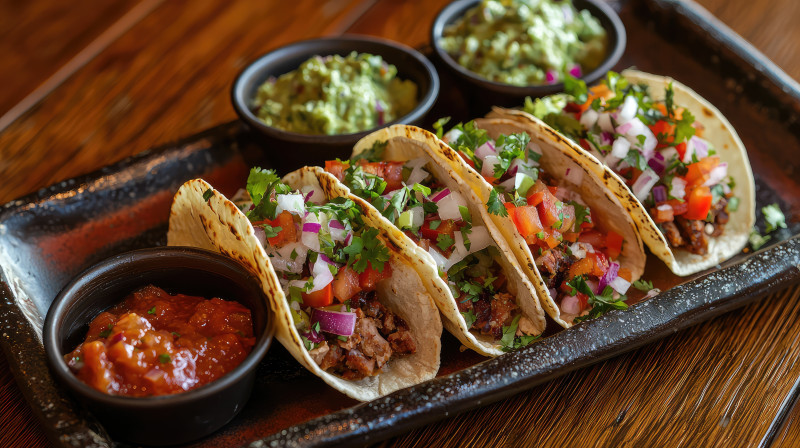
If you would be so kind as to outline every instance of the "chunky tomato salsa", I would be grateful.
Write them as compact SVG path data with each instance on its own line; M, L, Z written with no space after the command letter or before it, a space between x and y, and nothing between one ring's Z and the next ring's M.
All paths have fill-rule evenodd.
M187 391L212 382L234 369L247 357L255 342L250 310L237 302L215 298L209 299L181 294L171 295L156 286L148 285L134 292L117 305L97 316L91 323L85 341L65 357L66 362L79 379L95 389L108 394L140 397L172 394Z

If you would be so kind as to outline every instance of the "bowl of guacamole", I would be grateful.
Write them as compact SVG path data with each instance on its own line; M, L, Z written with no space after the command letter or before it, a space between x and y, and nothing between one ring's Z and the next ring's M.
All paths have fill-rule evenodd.
M431 33L432 45L436 56L451 73L472 88L477 88L485 94L477 97L496 105L509 105L517 103L526 96L543 96L563 91L565 78L569 75L590 83L599 79L618 61L624 51L626 38L624 27L615 12L601 0L458 0L444 7L434 22Z
M420 53L408 47L388 40L364 36L345 36L301 41L284 46L262 56L246 67L235 80L231 93L234 109L250 131L259 137L259 146L264 149L267 161L284 172L305 165L319 164L336 157L347 158L358 140L376 129L398 123L421 125L425 115L433 105L439 93L439 78L432 64Z

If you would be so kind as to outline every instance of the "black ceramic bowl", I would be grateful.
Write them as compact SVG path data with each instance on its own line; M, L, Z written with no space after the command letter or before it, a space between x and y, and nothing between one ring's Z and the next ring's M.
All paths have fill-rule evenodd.
M49 309L43 329L44 346L48 362L58 381L84 402L113 437L139 444L154 445L169 445L187 442L207 435L229 422L243 407L253 387L256 367L268 349L273 335L272 316L258 281L234 260L205 250L177 247L164 247L133 251L106 259L83 272L61 291ZM151 283L169 292L238 301L251 310L257 342L248 357L231 372L210 384L179 394L143 398L106 395L81 382L70 370L62 358L83 341L90 321L104 310L121 301L132 291Z
M543 85L517 86L488 80L462 66L440 47L439 41L446 27L465 14L467 10L478 4L481 0L456 0L442 9L434 21L431 31L431 41L436 59L469 89L479 108L486 108L493 105L509 107L521 106L526 96L539 97L562 92L564 88L563 83ZM594 70L583 75L581 79L590 84L600 79L618 62L624 51L626 44L626 32L618 15L602 0L573 0L574 6L579 10L586 9L599 20L608 33L608 53L604 61Z
M439 93L439 78L432 64L423 55L411 48L388 40L362 36L343 36L302 41L287 45L262 56L243 70L234 82L231 93L233 106L240 118L251 128L263 136L267 158L281 171L286 171L306 165L322 165L324 161L336 158L349 158L355 143L361 138L377 129L397 123L420 125L425 115L432 107ZM418 104L410 113L394 121L363 132L330 136L301 134L287 131L268 126L259 120L253 112L253 103L258 87L271 77L276 77L296 69L302 63L314 56L347 55L352 51L380 55L387 63L395 65L398 71L397 78L412 80L418 87Z

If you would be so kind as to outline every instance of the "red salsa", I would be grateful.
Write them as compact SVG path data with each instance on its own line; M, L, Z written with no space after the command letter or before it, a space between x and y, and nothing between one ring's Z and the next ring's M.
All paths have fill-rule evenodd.
M79 379L95 389L108 394L140 397L172 394L187 391L209 383L231 371L245 359L255 343L250 310L237 302L184 295L171 295L156 286L148 285L132 293L121 303L98 315L91 323L85 341L65 357L66 362Z

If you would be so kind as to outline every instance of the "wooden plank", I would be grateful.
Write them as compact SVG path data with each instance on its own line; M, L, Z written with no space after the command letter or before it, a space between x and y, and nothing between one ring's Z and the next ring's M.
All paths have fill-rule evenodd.
M56 2L41 0L22 1L2 0L0 4L0 54L4 62L0 65L0 82L4 86L0 93L0 116L2 116L65 65L106 31L109 26L123 17L138 4L140 0L103 1L93 0L80 0L68 2ZM110 42L99 42L106 45Z
M389 0L381 0L357 21L349 31L355 33L379 36L399 41L416 48L429 44L430 40L430 30L436 16L442 8L451 2L451 0L408 0L400 2Z
M692 328L628 354L571 374L498 403L417 430L381 445L388 447L434 446L439 447L527 446L658 446L681 447L712 446L753 446L758 445L800 372L800 351L796 350L796 335L800 330L800 290L792 289L770 296L760 303Z
M0 178L16 180L0 184L0 204L60 180L85 173L156 145L236 118L228 100L230 86L238 71L258 55L294 40L342 33L372 4L371 0L334 0L321 5L314 0L300 0L292 2L253 2L242 0L226 2L193 2L185 0L163 2L157 10L137 24L35 107L9 126L0 136Z

